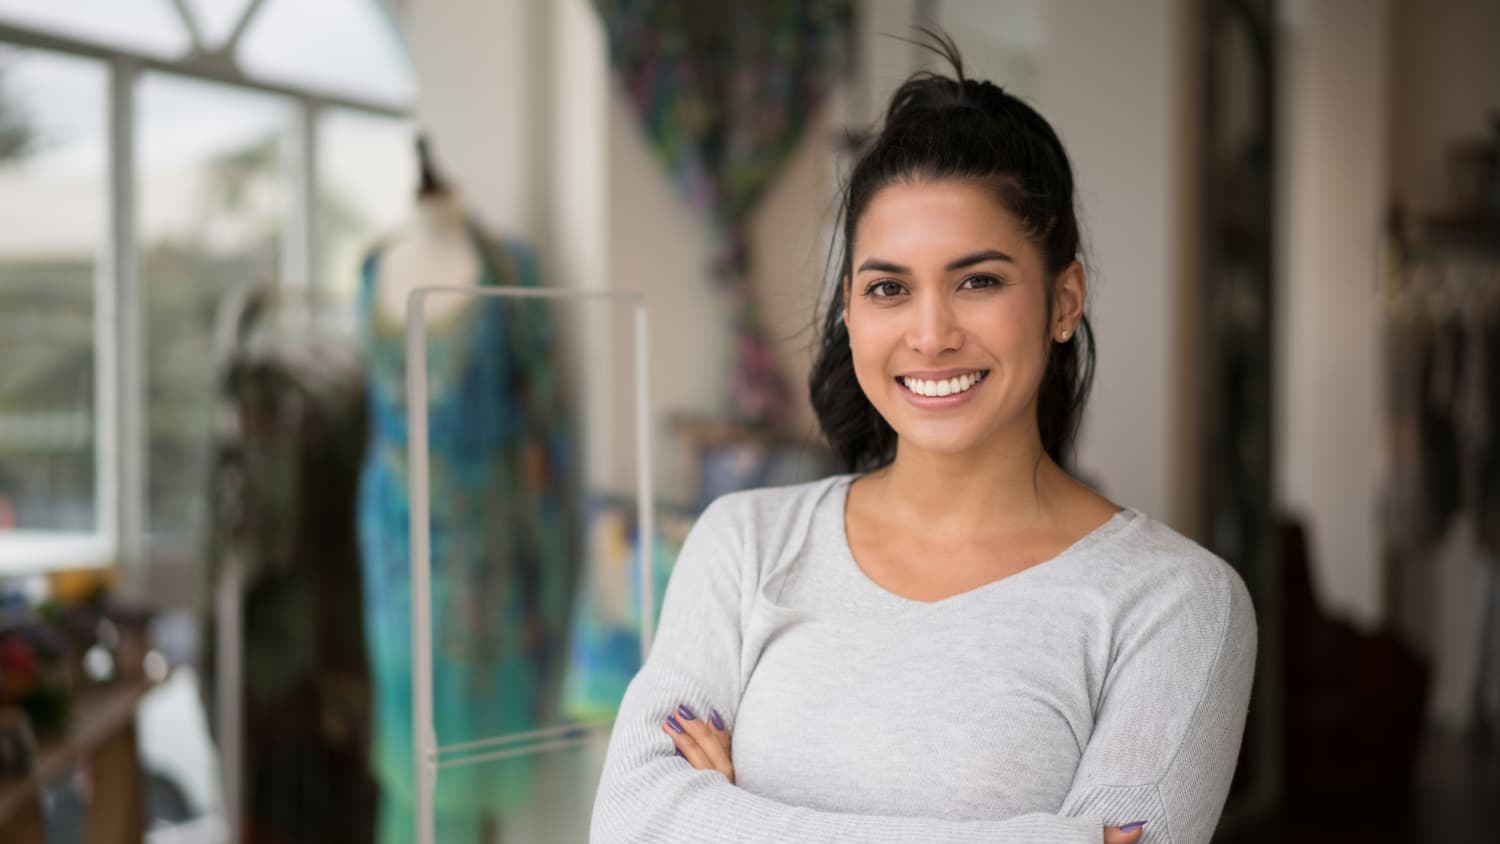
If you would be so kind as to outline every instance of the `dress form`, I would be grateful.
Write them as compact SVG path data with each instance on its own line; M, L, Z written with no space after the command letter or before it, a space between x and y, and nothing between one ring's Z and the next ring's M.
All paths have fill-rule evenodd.
M436 188L419 195L412 217L383 250L376 287L377 307L384 318L398 322L405 322L408 296L414 288L426 286L472 287L476 285L481 271L481 259L475 247L466 212L452 192L444 188ZM463 308L469 298L455 295L431 295L424 304L424 316L428 322L435 322Z
M564 395L553 375L549 322L508 303L469 303L470 296L437 294L425 299L429 376L430 533L433 640L434 731L446 743L524 733L555 722L552 704L579 556L573 548L577 519L567 485L574 471ZM410 560L405 320L411 291L436 286L476 290L506 286L540 286L534 256L520 241L486 237L466 214L457 194L435 175L421 142L422 183L412 215L362 265L356 318L366 357L373 433L359 490L361 563L366 571L365 630L372 678L375 732L371 765L381 789L377 826L382 844L409 843L416 823L411 701L412 671ZM536 758L519 756L444 772L434 798L438 842L493 844L536 800Z

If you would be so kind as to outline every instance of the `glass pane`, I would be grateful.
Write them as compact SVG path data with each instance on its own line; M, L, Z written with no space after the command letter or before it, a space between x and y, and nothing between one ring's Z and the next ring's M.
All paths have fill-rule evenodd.
M138 91L138 153L139 231L146 332L147 529L154 543L196 542L203 524L209 448L216 403L214 332L217 313L226 296L247 283L276 279L284 203L283 143L289 132L291 109L276 97L158 74L145 76Z
M212 49L222 45L232 33L249 4L249 0L186 0L206 48Z
M319 210L323 247L320 269L332 321L348 329L353 323L353 307L362 263L379 238L390 233L410 215L418 179L413 127L409 122L339 110L326 112L319 123L318 171L320 175Z
M192 48L191 38L169 0L0 0L0 20L17 27L32 28L113 47L142 52L162 58L181 57Z
M315 4L293 0L271 0L258 13L239 47L237 59L248 74L289 84L326 89L398 104L411 100L415 90L411 66L404 46L388 17L370 0L324 0Z
M30 50L0 48L0 345L0 542L13 530L92 531L98 529L96 505L95 281L107 231L106 72L99 63Z

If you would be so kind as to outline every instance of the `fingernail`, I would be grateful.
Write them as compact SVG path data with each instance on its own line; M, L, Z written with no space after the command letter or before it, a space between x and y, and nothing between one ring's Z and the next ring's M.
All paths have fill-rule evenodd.
M668 716L666 720L669 726L678 733L680 734L684 732L684 728L680 724L673 716Z
M680 749L676 749L678 750L674 750L674 754L677 756L685 759L685 756Z
M679 705L677 708L678 713L688 720L695 720L696 718L695 714L688 708L684 705Z
M716 709L711 708L711 722L715 728L722 731L726 728L724 722Z
M1120 829L1123 832L1133 831L1145 825L1147 821L1143 820L1121 826Z

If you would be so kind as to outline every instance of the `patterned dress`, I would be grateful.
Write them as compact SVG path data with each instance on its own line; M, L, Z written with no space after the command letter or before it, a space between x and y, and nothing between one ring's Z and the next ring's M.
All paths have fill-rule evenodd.
M439 745L500 736L555 723L562 658L580 556L577 547L577 462L566 390L558 377L550 305L534 300L476 299L428 324L429 441L435 725ZM410 841L414 793L411 734L410 554L404 325L378 310L379 250L364 263L358 304L359 332L368 358L371 435L359 492L359 534L364 572L365 631L374 693L373 768L382 788L380 841ZM474 841L486 818L502 817L531 797L534 758L522 757L439 771L436 795L439 841ZM478 231L470 232L482 260L482 286L537 286L538 272L531 250L513 241L493 247Z

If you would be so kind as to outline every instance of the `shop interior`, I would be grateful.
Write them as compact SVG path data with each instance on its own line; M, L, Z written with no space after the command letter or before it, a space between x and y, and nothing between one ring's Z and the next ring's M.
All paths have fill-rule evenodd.
M847 168L896 85L935 59L909 38L924 25L952 35L972 72L1026 99L1057 128L1076 171L1099 361L1072 471L1105 494L1161 519L1232 564L1252 591L1261 635L1249 724L1216 841L1489 841L1500 779L1500 171L1500 2L1480 0L734 0L709 13L695 0L0 0L0 840L24 842L384 842L413 840L413 683L427 670L439 725L438 842L583 842L614 708L640 663L680 545L699 512L721 494L845 472L822 438L806 391ZM419 543L430 567L430 664L413 655L413 560Z

